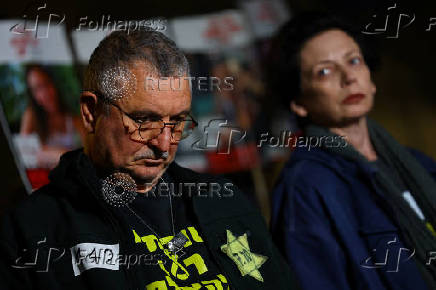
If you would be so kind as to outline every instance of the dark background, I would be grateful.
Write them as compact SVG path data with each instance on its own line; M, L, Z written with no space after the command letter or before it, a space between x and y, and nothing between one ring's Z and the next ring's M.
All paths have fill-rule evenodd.
M379 1L371 0L363 2L339 0L334 1L290 0L287 3L291 16L305 10L320 9L332 11L348 19L362 29L367 23L373 20L372 15L376 14L383 17L388 6L397 5L397 11L417 17L409 27L401 29L398 38L386 38L387 34L376 35L372 36L378 43L381 56L381 68L373 77L377 86L377 90L375 107L371 115L393 134L399 142L416 148L436 159L436 134L435 130L436 120L435 80L436 64L436 24L431 31L426 31L432 17L436 17L436 1L421 2L415 1ZM88 16L89 19L98 19L104 14L110 14L113 19L145 19L159 16L169 19L176 17L211 13L227 9L239 8L239 2L230 0L210 1L144 1L138 2L126 0L118 2L78 0L73 2L47 1L40 2L18 1L2 1L0 12L0 19L20 19L26 10L40 3L46 3L51 9L66 14L66 26L69 31L78 26L80 17ZM0 174L5 192L0 200L4 204L12 196L16 197L18 179L14 174L12 159L5 142L0 142L0 150L3 161ZM275 176L269 176L268 185L272 186ZM79 78L81 71L77 71ZM389 34L395 34L394 30Z

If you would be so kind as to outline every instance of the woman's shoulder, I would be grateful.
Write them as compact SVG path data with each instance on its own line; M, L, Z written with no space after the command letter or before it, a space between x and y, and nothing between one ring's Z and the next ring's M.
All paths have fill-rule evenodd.
M337 156L320 148L315 148L311 150L297 148L292 154L285 166L284 169L290 171L296 171L304 173L315 171L318 172L324 172L324 173L338 170L340 166L337 161Z
M430 173L436 174L436 161L431 157L416 149L412 148L407 148L408 150L415 158L426 170L432 172Z
M34 132L35 130L35 125L37 121L36 115L34 110L29 106L25 109L21 119L20 134L30 134Z
M309 189L316 189L323 192L335 192L339 188L346 188L346 180L355 180L359 178L358 169L357 164L343 160L341 160L334 154L321 149L317 149L312 151L303 153L300 151L296 151L291 157L283 169L279 178L277 184L285 187L298 189L306 191Z

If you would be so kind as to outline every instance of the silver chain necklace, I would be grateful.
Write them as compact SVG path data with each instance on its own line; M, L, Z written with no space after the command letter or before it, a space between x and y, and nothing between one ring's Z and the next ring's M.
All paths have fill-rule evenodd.
M122 173L114 173L103 180L102 185L102 192L104 200L111 205L115 207L119 207L126 206L132 214L146 226L158 239L159 244L163 247L165 246L161 244L161 239L157 232L142 219L129 205L137 196L136 185L133 179L128 174ZM171 219L173 237L167 244L168 250L174 254L182 249L188 240L188 238L180 231L176 236L175 231L175 227L172 203L171 191L169 192L169 199ZM160 176L161 183L168 185L164 180Z

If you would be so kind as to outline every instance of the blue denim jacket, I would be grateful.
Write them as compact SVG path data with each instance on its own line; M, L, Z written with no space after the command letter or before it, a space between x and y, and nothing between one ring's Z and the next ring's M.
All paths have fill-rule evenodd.
M383 196L383 192L377 187L374 181L375 169L365 164L347 160L338 155L316 148L309 151L304 148L297 148L284 168L272 196L272 228L274 239L295 272L302 289L344 290L349 289L428 289L413 259L414 251L405 247L401 240L398 228L389 216L389 206ZM436 179L436 163L428 157L414 150L410 151L416 158Z

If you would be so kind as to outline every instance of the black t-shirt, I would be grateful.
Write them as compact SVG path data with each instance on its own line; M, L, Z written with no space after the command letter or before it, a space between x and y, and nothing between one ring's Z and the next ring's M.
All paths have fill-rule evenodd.
M120 260L120 265L135 271L141 281L141 289L177 289L181 287L192 287L192 289L228 289L229 286L226 279L212 257L202 237L188 198L182 197L175 189L172 198L172 203L174 218L174 230L176 235L180 232L189 239L183 248L174 255L166 249L166 245L173 235L168 186L160 182L154 189L145 194L139 193L133 202L129 206L117 209L116 213L130 227L129 231L131 235L129 239L132 246L131 256ZM166 173L163 177L166 183L171 183L172 179ZM143 222L149 226L148 228Z

